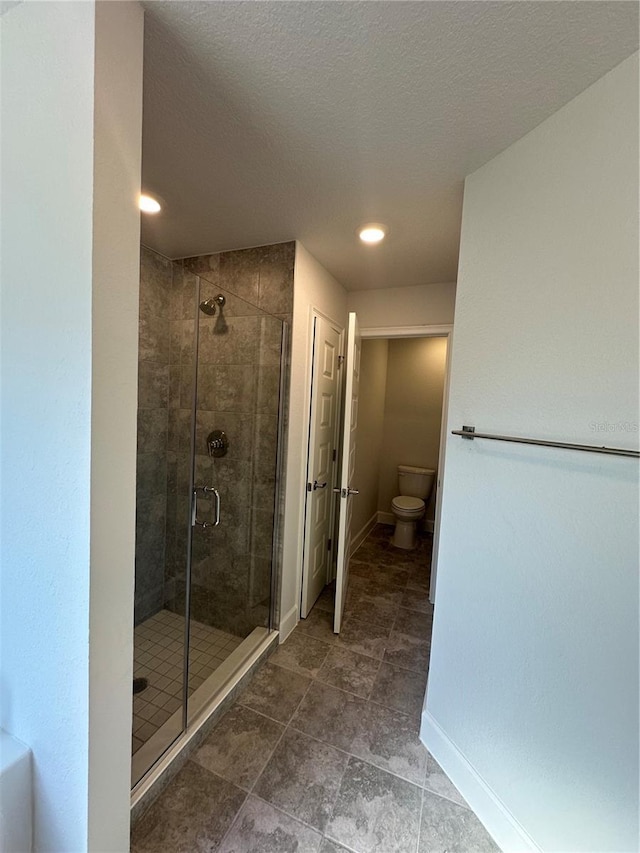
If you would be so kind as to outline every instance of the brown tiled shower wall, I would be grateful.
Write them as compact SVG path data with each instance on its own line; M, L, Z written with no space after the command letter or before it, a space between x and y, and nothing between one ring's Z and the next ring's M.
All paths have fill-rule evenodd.
M138 413L137 459L135 625L162 609L164 602L165 533L167 512L167 437L169 406L169 371L170 309L172 294L173 266L171 261L143 248L141 253L139 317Z
M146 618L162 607L184 613L186 554L189 518L189 476L196 303L196 274L201 278L200 301L223 293L227 303L213 318L199 312L198 394L196 424L196 484L217 486L222 497L222 523L209 531L195 528L193 542L191 616L201 622L242 637L268 621L273 536L282 320L292 322L294 242L169 262L147 250L142 251L140 318L140 364L138 466L138 533L136 555L136 622ZM224 430L230 442L227 456L211 460L207 452L206 437L214 429ZM210 501L200 500L198 516L206 519L213 512ZM153 345L143 343L143 338L152 338Z

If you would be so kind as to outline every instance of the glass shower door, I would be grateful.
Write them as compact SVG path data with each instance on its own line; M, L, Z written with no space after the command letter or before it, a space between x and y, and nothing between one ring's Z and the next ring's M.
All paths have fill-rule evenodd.
M193 469L189 600L190 610L189 665L187 692L190 717L195 715L270 630L277 484L278 438L283 322L230 292L201 279L197 313L197 380L193 418Z
M139 375L137 536L136 541L136 614L134 670L132 783L134 787L185 730L193 718L228 684L271 631L274 569L281 544L276 532L282 511L278 479L279 445L282 441L284 372L283 339L288 324L237 295L148 250L143 250L141 274Z
M187 602L189 506L191 456L190 416L195 384L194 318L197 305L198 283L196 276L183 274L182 267L144 248L141 255L136 532L136 610L135 614L132 755L132 785L136 784L185 729L185 685L187 674L188 624Z

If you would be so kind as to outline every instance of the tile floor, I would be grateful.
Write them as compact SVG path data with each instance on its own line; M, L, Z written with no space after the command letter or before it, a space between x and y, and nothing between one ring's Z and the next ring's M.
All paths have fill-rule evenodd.
M344 629L339 637L331 631L333 595L328 587L310 614L256 674L246 689L133 830L132 853L288 853L492 853L498 849L461 796L417 738L428 667L432 610L428 600L428 570L431 542L427 537L415 552L399 552L388 544L390 529L379 524L352 559Z
M149 685L145 690L133 696L133 718L132 755L136 752L169 718L182 704L184 653L184 616L163 609L136 627L134 633L134 678L141 677L147 678ZM243 640L191 619L190 646L189 688L191 693L204 682Z

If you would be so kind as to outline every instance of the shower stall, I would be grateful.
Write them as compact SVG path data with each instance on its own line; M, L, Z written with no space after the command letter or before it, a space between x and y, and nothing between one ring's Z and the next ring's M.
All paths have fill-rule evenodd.
M288 331L292 315L294 242L173 261L144 248L141 253L139 356L132 786L137 784L207 708L268 637L275 623L281 543L280 538L283 486L282 458L288 379Z

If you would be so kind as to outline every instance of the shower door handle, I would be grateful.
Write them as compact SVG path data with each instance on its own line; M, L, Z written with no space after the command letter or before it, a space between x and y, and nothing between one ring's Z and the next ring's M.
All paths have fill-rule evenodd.
M192 497L191 520L192 527L197 526L204 528L208 528L220 525L221 509L221 501L219 492L214 486L198 486L193 488ZM200 490L205 496L212 495L214 499L213 514L213 521L209 522L200 521L197 517L197 495Z
M206 494L212 494L214 498L214 521L208 526L217 526L220 524L221 506L221 501L219 491L214 487L210 487L204 486L202 491Z

